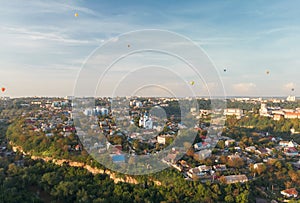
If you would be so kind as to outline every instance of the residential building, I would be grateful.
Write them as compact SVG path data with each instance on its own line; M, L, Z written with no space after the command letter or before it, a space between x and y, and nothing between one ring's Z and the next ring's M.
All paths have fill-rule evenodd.
M199 160L203 160L208 157L212 154L212 150L206 149L202 150L201 150L195 153L198 154L198 158Z
M284 116L284 118L289 119L298 119L296 118L300 119L300 113L298 112L286 112Z
M280 114L274 114L273 116L273 120L279 121L280 119L284 118L284 115Z
M290 189L282 190L281 193L282 195L289 198L294 197L295 199L298 195L298 193L296 189L294 188L288 188Z
M160 135L158 136L157 137L157 141L160 145L161 144L165 145L166 143L166 136L168 135Z
M209 143L205 142L200 142L195 144L194 145L194 149L198 151L199 150L201 150L206 149L211 147L211 145Z
M212 168L211 167L211 166L202 165L194 168L191 168L187 173L187 175L191 178L195 177L196 176L203 176L207 175L208 171L209 173Z
M212 167L216 170L214 171L226 171L227 169L225 164L217 164L219 165L215 165Z
M266 103L261 103L261 107L259 111L260 115L261 116L265 116L270 117L271 115L270 114L271 112L268 108Z
M225 176L226 182L228 184L241 182L244 183L242 182L247 182L248 180L247 176L245 175L228 175L230 176Z
M256 148L255 146L248 146L250 147L246 147L245 150L245 151L250 152L255 152Z
M284 154L287 156L298 156L298 152L296 148L294 147L288 147L284 148Z
M293 102L297 101L296 100L296 97L292 95L289 95L286 99L286 101Z
M227 116L236 116L237 119L239 119L243 116L244 116L243 110L242 109L234 108L227 108L229 109L224 109L224 115Z
M225 146L227 146L227 147L232 145L236 142L235 141L234 139L230 139L225 141Z
M298 147L298 144L292 140L290 141L281 141L279 142L279 146L286 147Z

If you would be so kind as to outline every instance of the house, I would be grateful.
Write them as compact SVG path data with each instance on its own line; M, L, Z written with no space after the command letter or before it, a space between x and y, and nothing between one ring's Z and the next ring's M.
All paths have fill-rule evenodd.
M269 148L264 148L267 150L267 154L272 155L273 155L273 150Z
M75 132L76 131L75 127L71 126L66 126L64 127L63 128L63 132Z
M286 119L293 119L300 118L300 113L298 112L286 112L284 116Z
M226 171L227 169L225 164L217 164L219 165L215 165L212 167L216 170L214 171Z
M266 103L261 103L261 106L259 112L261 117L262 116L271 117L271 110L268 108Z
M93 110L89 108L87 109L85 109L83 113L84 113L85 116L91 116L93 114Z
M157 142L160 144L166 144L168 140L169 139L175 137L173 135L169 134L165 134L157 136ZM145 136L145 131L144 134Z
M273 120L278 121L283 118L284 118L284 115L280 114L274 114L273 116Z
M211 166L202 165L194 168L191 168L187 173L187 175L191 178L193 178L195 176L203 176L207 175L207 173L211 170Z
M244 183L242 182L247 182L248 180L247 176L245 175L228 175L230 176L225 176L226 183L228 184L241 182Z
M48 137L50 137L54 135L53 133L46 133L45 135Z
M298 147L298 144L292 140L293 141L281 141L279 142L279 146L286 147Z
M250 147L246 147L245 150L245 151L250 152L255 152L256 148L255 146L248 146Z
M239 119L243 116L244 116L243 110L242 109L234 108L226 108L228 109L224 109L224 115L227 116L236 116L237 119Z
M135 103L136 107L142 107L143 106L142 102L138 101Z
M253 166L254 169L258 169L259 167L263 167L265 164L261 162L262 163L255 163Z
M165 145L166 143L166 136L164 135L160 135L158 136L157 137L157 141L160 145L161 144Z
M108 109L103 107L97 106L96 109L96 113L102 115L108 115L109 111Z
M80 151L81 149L81 147L78 143L75 147L76 152L77 151Z
M293 167L297 170L300 170L300 158L299 161L294 163L292 163Z
M212 154L212 150L206 149L202 150L199 151L195 153L199 154L198 155L198 159L200 160L203 160L208 157Z
M291 134L300 134L300 132L295 130L295 128L291 128L290 130Z
M180 164L185 168L190 168L190 165L184 160L180 160L179 163ZM299 163L300 163L300 162L299 161Z
M255 150L255 153L259 155L263 155L261 156L266 155L267 155L268 151L264 148L262 148Z
M225 146L227 147L232 145L236 142L235 141L234 139L230 139L225 141Z
M283 147L287 147L289 143L289 141L280 141L279 144L279 146Z
M202 172L208 172L213 168L211 166L201 165L199 166L198 167L201 173Z
M289 198L294 197L295 199L298 195L298 193L296 189L294 188L288 188L290 189L282 190L281 193L282 195Z
M287 156L298 156L298 152L296 148L294 147L288 147L284 148L284 154Z
M196 176L200 177L198 176L203 176L207 173L200 173L200 171L197 167L195 168L191 168L187 173L187 175L191 178L195 177Z
M205 142L200 142L195 144L194 145L194 149L196 150L200 150L210 148L211 146L209 143Z

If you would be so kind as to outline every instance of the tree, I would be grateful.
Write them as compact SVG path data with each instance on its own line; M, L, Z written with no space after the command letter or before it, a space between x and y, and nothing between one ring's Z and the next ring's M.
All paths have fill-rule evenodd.
M243 159L239 158L235 158L233 161L233 159L229 159L227 163L228 165L228 166L236 168L240 168L244 166L244 164L245 164Z
M193 157L195 152L194 153L194 149L192 147L188 149L186 153L187 156Z
M300 171L297 172L293 170L289 170L288 173L290 177L293 182L299 183L300 186Z
M220 149L224 149L225 147L225 141L224 140L220 140L219 142L218 140L217 147L219 147Z
M84 189L80 189L76 194L76 198L78 202L84 202L82 203L89 202L91 201L86 190Z
M267 168L265 164L261 164L257 165L257 166L255 170L258 174L259 175L260 175L264 172L265 172Z
M229 194L230 195L226 195L224 200L226 201L224 202L234 202L234 200L233 196Z

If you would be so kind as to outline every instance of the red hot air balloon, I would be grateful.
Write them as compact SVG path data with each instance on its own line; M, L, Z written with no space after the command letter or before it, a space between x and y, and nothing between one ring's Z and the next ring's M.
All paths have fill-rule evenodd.
M3 92L5 92L6 88L4 87L2 87L1 90Z

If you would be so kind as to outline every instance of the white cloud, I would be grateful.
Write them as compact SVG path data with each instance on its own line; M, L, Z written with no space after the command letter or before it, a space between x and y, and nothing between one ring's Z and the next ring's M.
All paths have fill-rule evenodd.
M236 83L238 84L233 84L232 86L234 90L235 91L239 93L248 93L253 91L254 89L255 91L256 85L257 84L251 83Z
M74 3L62 2L64 3L59 2L51 1L51 3L44 1L40 0L37 0L33 1L27 1L24 9L24 5L21 6L20 2L16 1L4 2L2 3L7 3L3 6L3 10L12 13L20 12L25 13L23 12L34 13L44 13L42 14L49 13L59 13L66 12L71 10L76 11L80 11L78 12L83 13L91 15L98 15L94 11L88 8L76 5ZM5 10L5 6L9 6L11 8L9 11ZM1 7L0 10L2 10Z
M12 27L2 26L1 28L0 26L0 30L8 32L12 34L15 34L15 37L32 40L44 40L60 42L66 43L77 44L86 44L90 42L91 41L85 40L81 40L73 39L64 34L56 32L43 32L30 30L25 28L18 27Z

